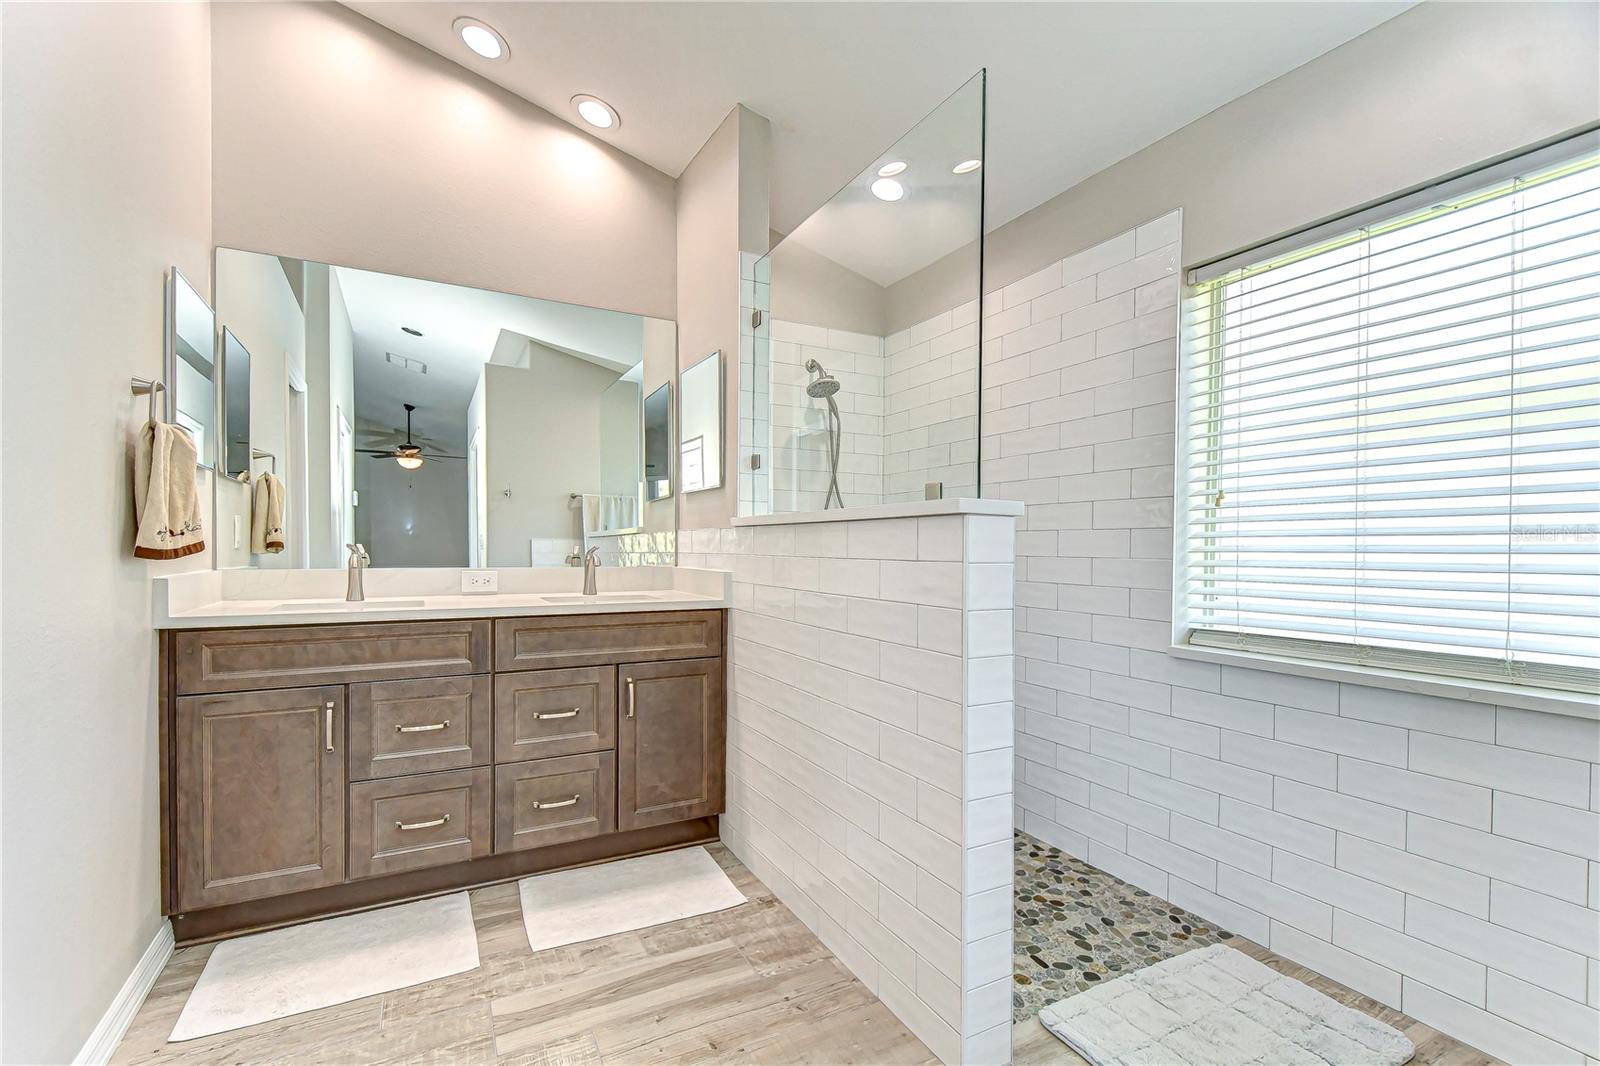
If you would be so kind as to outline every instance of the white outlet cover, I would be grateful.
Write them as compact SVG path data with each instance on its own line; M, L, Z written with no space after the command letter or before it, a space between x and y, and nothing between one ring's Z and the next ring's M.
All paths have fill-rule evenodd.
M461 592L466 593L492 593L497 591L498 579L498 571L490 569L463 570L461 574Z

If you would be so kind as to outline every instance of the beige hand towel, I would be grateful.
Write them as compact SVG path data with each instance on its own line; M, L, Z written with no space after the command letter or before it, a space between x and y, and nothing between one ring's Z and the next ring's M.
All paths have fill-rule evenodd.
M136 449L134 479L134 503L137 528L134 549L136 558L169 559L200 553L205 549L197 484L197 449L186 431L175 425L151 421L142 428Z
M257 477L253 490L251 552L258 554L283 552L285 546L284 521L284 492L282 482L270 473L263 473Z

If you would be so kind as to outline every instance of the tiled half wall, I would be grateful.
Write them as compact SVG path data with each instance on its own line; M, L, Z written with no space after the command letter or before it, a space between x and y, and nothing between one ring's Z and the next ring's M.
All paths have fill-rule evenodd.
M1011 966L1014 520L1008 516L948 514L924 517L693 530L679 535L679 564L732 570L727 809L721 824L722 839L945 1063L999 1063L1009 1059Z

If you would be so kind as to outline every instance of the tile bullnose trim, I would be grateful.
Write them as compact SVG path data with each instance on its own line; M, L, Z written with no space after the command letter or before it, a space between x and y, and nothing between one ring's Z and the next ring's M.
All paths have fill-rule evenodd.
M1004 517L1021 517L1025 512L1025 505L1020 501L970 498L965 497L856 507L834 510L734 517L731 521L734 527L823 523L900 518L915 518L942 515L986 515Z

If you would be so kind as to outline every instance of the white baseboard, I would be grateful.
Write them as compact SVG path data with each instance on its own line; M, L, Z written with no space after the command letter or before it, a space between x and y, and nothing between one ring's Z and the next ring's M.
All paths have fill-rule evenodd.
M103 1066L109 1061L174 950L174 934L170 921L164 918L154 937L82 1048L73 1060L74 1066Z

